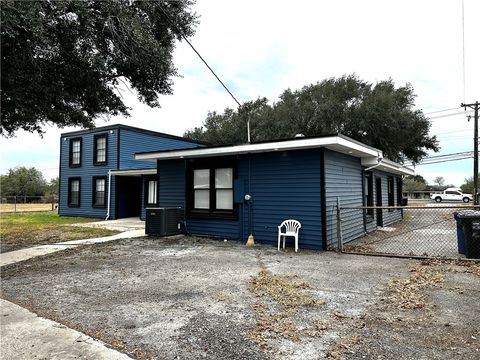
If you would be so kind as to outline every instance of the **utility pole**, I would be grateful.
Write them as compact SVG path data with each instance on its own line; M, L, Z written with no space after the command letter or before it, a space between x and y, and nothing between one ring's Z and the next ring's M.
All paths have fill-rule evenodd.
M478 196L478 162L479 158L478 149L478 131L479 103L477 100L475 103L467 104L461 104L461 107L464 107L465 111L467 107L468 107L474 110L474 167L473 171L474 171L473 177L474 189L474 205L479 205Z

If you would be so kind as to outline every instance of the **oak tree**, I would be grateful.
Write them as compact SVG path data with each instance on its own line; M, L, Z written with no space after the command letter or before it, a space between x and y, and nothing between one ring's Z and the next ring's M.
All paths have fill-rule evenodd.
M415 108L415 96L413 87L409 84L397 88L391 78L374 84L361 80L355 75L346 75L339 78L330 78L294 91L287 89L280 96L278 101L270 105L267 99L260 99L243 104L238 110L227 109L223 114L213 113L208 116L202 127L186 132L185 136L192 139L206 141L214 144L246 142L246 118L250 119L252 141L259 141L291 138L300 133L306 136L330 135L340 133L382 150L385 156L394 161L403 162L407 160L417 163L426 156L428 150L439 151L438 142L435 136L429 136L430 122L423 112Z
M178 74L171 57L176 41L192 35L198 18L190 9L193 0L165 0L149 1L131 0L99 1L89 0L81 1L73 0L27 1L1 0L1 121L0 132L3 136L13 136L18 129L42 133L42 124L51 123L60 127L71 126L93 127L95 117L121 114L128 115L128 110L116 88L125 79L138 95L139 100L153 107L159 107L158 95L172 93L172 79Z

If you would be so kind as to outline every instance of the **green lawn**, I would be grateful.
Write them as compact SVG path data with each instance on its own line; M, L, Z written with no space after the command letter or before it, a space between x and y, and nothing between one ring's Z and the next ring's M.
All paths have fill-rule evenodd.
M0 253L10 251L42 244L48 244L65 241L108 236L119 232L98 228L74 226L68 225L79 223L92 222L93 220L89 218L69 217L62 217L54 212L46 212L42 213L32 213L2 214L0 217Z

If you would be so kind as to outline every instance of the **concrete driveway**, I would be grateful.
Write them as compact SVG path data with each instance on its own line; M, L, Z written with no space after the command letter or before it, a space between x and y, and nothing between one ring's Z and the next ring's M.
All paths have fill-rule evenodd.
M260 246L250 249L238 243L179 236L165 239L145 238L123 240L77 248L2 268L2 297L41 315L126 351L137 359L249 359L379 358L425 358L478 359L480 314L475 311L480 291L480 270L478 266L448 263L424 263L417 261L300 250L297 255L290 250L278 253L274 247Z

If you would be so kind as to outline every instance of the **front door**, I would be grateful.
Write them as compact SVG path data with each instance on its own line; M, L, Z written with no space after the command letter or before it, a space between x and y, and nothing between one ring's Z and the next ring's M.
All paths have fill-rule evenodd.
M383 226L383 211L381 207L382 207L382 188L381 177L377 177L375 178L376 182L376 204L375 204L377 208L376 211L376 218L377 226Z

